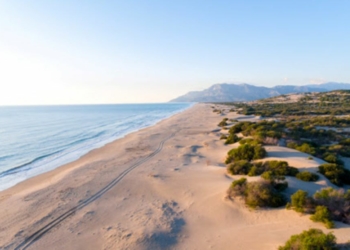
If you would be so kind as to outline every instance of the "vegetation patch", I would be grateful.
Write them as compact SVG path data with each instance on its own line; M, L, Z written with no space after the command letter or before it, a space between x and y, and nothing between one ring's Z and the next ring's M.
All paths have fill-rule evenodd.
M329 229L334 227L334 223L335 222L331 221L331 217L327 207L323 206L317 206L315 210L315 213L309 218L313 221L316 222L320 222L324 223L325 227Z
M343 189L338 190L331 188L325 188L315 193L313 197L308 196L308 193L302 190L299 190L291 196L291 203L286 204L287 209L292 209L298 212L304 213L313 214L310 218L314 221L323 222L328 229L334 226L332 220L339 221L345 223L350 224L350 190L346 191L342 190Z
M330 217L334 220L342 222L348 224L350 224L350 190L344 191L346 190L341 189L339 190L331 188L324 188L326 189L322 189L314 194L314 199L316 204L318 205L327 207L330 213Z
M225 144L232 144L237 142L240 141L241 138L239 137L235 134L229 134L226 139Z
M319 178L320 177L316 174L306 171L302 172L300 172L296 174L296 178L302 180L302 181L313 182L317 181Z
M233 198L240 197L244 199L246 205L252 208L263 207L278 207L282 206L286 204L286 200L285 196L278 191L275 187L274 183L265 180L254 182L247 182L245 177L235 181L231 185L228 191L228 197Z
M266 152L262 146L264 142L271 141L269 138L277 139L282 138L288 141L287 147L321 158L328 162L319 167L319 172L327 178L334 184L339 186L350 185L350 171L344 168L343 164L338 155L346 156L350 156L350 139L342 136L331 130L320 130L315 128L316 125L322 125L331 124L340 126L343 124L350 124L350 119L340 118L340 120L335 118L324 118L320 117L305 121L301 121L296 119L289 119L286 121L261 121L256 123L250 122L240 122L236 124L229 129L228 143L237 142L238 138L235 133L241 133L245 136L250 136L253 138L245 138L240 141L241 146L228 152L228 156L226 160L226 164L230 164L234 161L246 160L248 161L265 158ZM315 174L309 173L299 173L297 178L306 181L317 181L319 177ZM260 166L252 164L251 168L254 167L250 175L257 175ZM322 144L330 140L338 140L340 144L326 145Z
M349 185L350 183L350 171L344 168L344 166L334 163L327 163L319 166L319 172L332 182L334 184L338 186L342 186L345 184Z
M227 135L223 134L220 136L220 140L226 140L228 138Z
M245 160L250 161L263 158L267 155L266 151L262 146L261 144L256 145L244 144L242 145L241 145L237 148L233 149L228 152L228 155L226 160L226 164L232 163L234 161Z
M261 144L261 142L256 140L252 138L245 138L243 139L242 139L238 142L242 145L245 144L256 145Z
M285 245L278 248L280 250L309 250L313 249L322 250L334 250L338 249L336 243L336 237L331 233L326 234L321 231L322 230L316 229L310 229L306 231L304 231L300 234L291 236L291 238L287 241Z
M228 125L227 121L228 119L229 118L225 118L217 125L220 127L224 127Z
M243 175L256 176L261 175L266 172L269 172L275 176L296 176L299 172L297 168L291 167L289 166L287 162L283 161L274 161L256 162L252 163L246 160L237 160L239 161L235 161L227 166L227 169L230 174L235 175Z

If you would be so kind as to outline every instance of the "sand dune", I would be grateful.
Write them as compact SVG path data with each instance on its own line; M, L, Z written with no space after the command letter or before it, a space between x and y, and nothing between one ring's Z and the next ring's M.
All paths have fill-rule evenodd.
M139 131L91 152L80 159L57 169L28 180L0 193L0 246L5 249L14 249L19 246L29 249L275 249L282 244L292 235L313 227L327 231L322 225L312 222L309 218L283 208L253 211L246 208L240 200L226 200L226 191L233 179L240 178L227 175L223 164L227 151L235 146L224 145L219 139L221 133L217 125L223 117L237 119L237 115L231 112L224 116L213 113L209 105L197 104L193 108L172 117L152 127ZM316 167L323 162L319 159L307 160L308 155L290 149L270 146L267 150L269 154L268 159L286 160L292 166L311 171L316 171ZM290 192L302 188L312 193L317 189L331 184L323 178L313 184L303 182L289 177ZM340 243L349 240L350 227L340 223L336 223L337 228L333 230Z

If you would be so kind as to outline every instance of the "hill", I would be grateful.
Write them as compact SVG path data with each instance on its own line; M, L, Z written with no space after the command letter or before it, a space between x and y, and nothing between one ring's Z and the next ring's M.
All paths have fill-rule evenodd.
M273 87L254 86L254 85L244 83L242 84L230 84L224 83L220 84L216 84L202 91L193 91L170 101L173 102L224 102L247 101L251 101L261 99L268 98L285 94L295 93L316 92L324 92L332 90L345 89L350 89L350 84L344 83L329 82L327 83L312 85L297 86L291 85L280 85Z

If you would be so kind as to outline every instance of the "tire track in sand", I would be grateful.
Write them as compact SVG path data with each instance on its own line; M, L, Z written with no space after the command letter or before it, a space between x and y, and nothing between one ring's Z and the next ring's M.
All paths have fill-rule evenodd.
M174 137L175 133L172 134L160 142L157 149L153 152L144 158L135 163L126 169L114 179L104 187L97 192L89 198L79 203L79 204L65 212L58 217L39 229L29 236L14 249L17 250L26 249L60 223L66 219L71 216L76 212L99 198L105 193L115 186L119 182L129 173L134 169L146 162L152 158L160 152L163 148L165 142L171 138Z

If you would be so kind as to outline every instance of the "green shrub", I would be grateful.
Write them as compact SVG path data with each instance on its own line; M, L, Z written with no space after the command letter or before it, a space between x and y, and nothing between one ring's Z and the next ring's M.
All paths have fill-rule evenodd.
M346 169L341 165L339 165L335 163L327 163L319 166L319 172L322 174L334 184L338 186L342 186L345 184L350 184L350 171Z
M350 224L350 190L345 191L342 189L324 188L314 194L313 198L308 196L305 191L299 190L291 196L291 204L287 204L287 209L291 208L299 212L316 213L310 218L316 221L321 221L325 223L326 227L331 227L332 225L331 219L332 220L340 221L344 223ZM324 208L328 209L326 212ZM325 220L326 217L329 221Z
M225 144L232 144L237 142L241 139L235 134L229 134L225 142Z
M299 172L296 176L296 178L302 180L302 181L313 182L318 180L319 178L320 177L316 174L310 172L304 171L306 172Z
M282 181L278 182L275 182L273 185L276 190L280 192L281 192L287 189L288 187L288 183L289 182L285 181L280 182Z
M257 144L259 145L255 145L254 148L254 154L253 158L254 160L258 159L262 159L262 158L266 157L267 153L265 149L261 146L263 145Z
M315 213L310 217L311 220L315 222L321 222L325 224L326 228L328 228L329 229L334 227L334 223L331 220L330 214L327 207L323 206L317 206L316 209Z
M255 146L248 144L243 144L237 148L233 149L228 152L228 156L226 162L226 164L230 163L234 160L236 161L240 160L244 160L251 161L252 160L264 158L266 155L266 150L260 145L255 145Z
M336 237L331 233L326 234L321 231L322 230L316 229L310 229L307 231L303 231L302 233L298 235L294 235L288 240L284 246L281 246L277 249L282 250L335 250L337 249L336 244Z
M314 194L313 198L314 198L316 204L318 205L327 207L331 217L333 220L340 221L344 223L350 224L350 190L346 191L342 189L324 188Z
M245 195L245 201L248 206L253 208L262 207L278 207L282 206L286 204L286 200L284 196L276 190L270 182L264 181L259 181L257 182L252 182L248 183L246 188Z
M323 158L324 160L330 163L337 163L337 159L338 160L336 155L334 154L326 154Z
M290 165L287 169L287 174L285 175L290 176L291 176L295 177L299 172L300 171L296 168L294 167L290 167Z
M256 140L255 140L252 138L246 138L242 139L238 142L242 145L247 143L248 144L255 145L260 144L260 142Z
M239 133L241 132L251 125L255 124L251 122L240 122L236 124L230 128L229 132L232 134Z
M264 171L271 171L275 174L273 175L284 176L295 176L298 172L299 174L299 170L296 168L288 166L288 163L285 161L278 161L275 160L271 161L265 161L263 167L264 167Z
M313 204L313 200L309 197L307 192L302 190L298 190L298 191L294 193L291 197L291 201L290 208L291 208L298 212L308 212L312 211L314 206Z
M246 175L250 172L252 165L249 161L245 160L239 160L241 161L236 161L229 165L228 165L227 169L230 174L235 175Z
M247 182L245 178L241 178L241 179L234 181L231 185L227 193L230 198L239 197L243 197L245 202L248 206L253 208L262 207L278 207L283 206L286 202L285 196L278 192L270 182L265 181L251 182Z
M273 171L269 170L270 171L266 171L260 176L264 179L268 181L272 181L271 182L278 180L284 180L285 178L284 176L276 175Z
M237 175L247 175L252 176L265 175L266 178L269 174L276 180L284 180L284 176L295 176L299 172L296 168L288 166L288 163L284 161L276 161L256 162L252 163L247 160L241 160L233 161L233 156L229 155L226 161L228 165L227 169L230 174Z
M288 148L296 149L298 146L298 144L294 142L288 142L287 145Z
M339 143L339 144L344 145L350 146L350 138L348 138L341 140Z
M302 145L295 148L296 150L306 153L313 155L317 154L316 153L316 149L309 144L307 143L303 143Z
M260 173L258 168L255 163L250 169L247 175L250 176L256 176L260 175Z
M271 184L277 191L281 192L288 188L288 182L285 181L285 177L283 176L277 175L272 171L265 171L261 176L262 178L271 183Z
M220 127L224 127L228 125L227 122L227 121L228 120L224 119L217 125Z
M222 134L220 138L220 140L226 139L225 140L229 137L226 136L228 135Z
M239 185L241 186L245 184L246 182L246 178L240 178L240 179L233 181L232 184L233 187Z
M240 197L244 196L244 195L246 188L247 182L246 178L243 178L233 181L230 187L227 192L228 197L232 198L235 197Z

